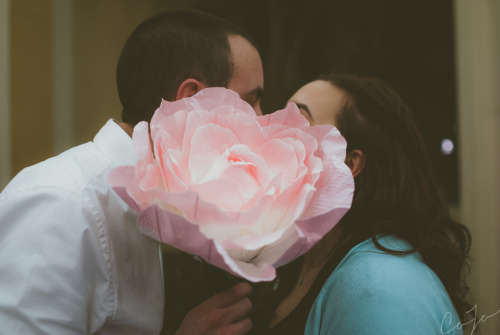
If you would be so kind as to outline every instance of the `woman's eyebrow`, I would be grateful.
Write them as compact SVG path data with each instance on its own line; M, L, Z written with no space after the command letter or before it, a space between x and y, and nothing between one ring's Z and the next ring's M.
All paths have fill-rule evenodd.
M307 113L311 120L313 120L312 114L311 113L307 105L300 103L296 103L295 101L295 103L299 109L302 109Z

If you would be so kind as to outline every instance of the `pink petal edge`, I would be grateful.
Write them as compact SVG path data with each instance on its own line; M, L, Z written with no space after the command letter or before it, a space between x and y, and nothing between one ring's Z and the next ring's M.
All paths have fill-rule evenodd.
M349 209L349 207L343 208L336 208L325 214L303 220L296 221L296 227L299 237L295 244L290 247L273 266L278 267L284 265L292 261L308 251L332 229L341 219Z
M138 222L140 230L145 234L155 239L191 254L199 256L209 263L226 271L232 274L246 279L253 282L266 281L270 281L274 279L276 274L274 267L270 264L257 267L254 264L241 262L230 258L221 245L212 239L206 238L200 231L198 226L177 215L161 209L158 205L154 205L147 208L140 214Z

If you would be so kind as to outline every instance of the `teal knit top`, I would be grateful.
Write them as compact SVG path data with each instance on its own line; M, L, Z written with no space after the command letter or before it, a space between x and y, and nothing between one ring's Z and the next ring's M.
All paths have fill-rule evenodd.
M355 246L343 259L328 278L310 310L304 334L319 334L330 335L334 334L351 335L374 334L382 335L387 334L436 335L451 334L456 335L463 334L461 323L447 292L439 278L422 260L418 253L401 256L388 254L378 249L370 239ZM389 249L402 251L412 249L407 242L392 236L377 238L381 245Z

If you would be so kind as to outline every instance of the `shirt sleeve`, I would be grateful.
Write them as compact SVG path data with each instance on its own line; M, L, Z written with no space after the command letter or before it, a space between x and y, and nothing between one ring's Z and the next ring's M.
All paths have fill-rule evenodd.
M41 188L27 191L3 193L0 197L0 329L7 334L87 334L101 318L106 316L109 303L106 263L101 250L99 232L89 224L85 216L79 196L67 191L49 188Z
M450 328L452 315L455 323L459 324L456 314L442 285L433 272L422 263L411 261L404 256L384 255L373 253L360 253L331 275L325 284L310 312L306 328L306 334L322 334L326 335L339 334L361 335L370 334L412 334L462 334L461 327Z

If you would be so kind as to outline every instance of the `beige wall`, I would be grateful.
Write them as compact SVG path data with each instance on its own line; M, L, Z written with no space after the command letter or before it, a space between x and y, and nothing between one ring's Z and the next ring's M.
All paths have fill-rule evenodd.
M115 86L115 69L120 50L127 37L139 22L157 12L170 8L185 8L198 1L152 0L84 0L1 0L3 8L9 8L8 20L5 31L9 34L10 46L7 53L10 58L8 66L11 74L4 74L8 88L2 90L10 99L10 107L3 107L2 122L8 123L9 134L5 134L11 142L2 150L2 189L8 180L23 168L50 157L72 146L91 140L102 124L109 118L120 118L121 110ZM2 38L2 42L7 43L7 38ZM4 106L9 102L4 98Z
M160 7L159 1L113 0L88 0L74 2L75 88L75 102L76 142L79 143L90 140L104 122L111 117L120 118L121 110L115 86L115 68L120 51L126 39L130 33L142 20L158 11Z
M108 118L120 118L120 106L115 86L115 68L119 53L127 36L141 20L167 7L166 1L157 0L87 0L83 1L69 0L10 0L10 90L11 106L10 110L11 168L11 176L28 166L50 157L66 148L91 140L100 127ZM54 114L66 117L65 123L57 122L61 117L54 119ZM64 141L66 143L54 143L54 139ZM72 33L70 42L66 30ZM60 58L69 55L70 60ZM56 23L57 30L53 31ZM62 13L60 6L64 6ZM65 15L71 16L68 20Z
M10 87L11 109L10 120L12 149L11 153L12 173L16 173L25 166L33 164L52 155L52 103L51 80L52 76L51 51L51 11L50 0L17 0L10 2Z
M458 129L460 145L460 161L461 205L459 211L463 222L470 228L472 236L472 266L471 285L477 300L478 315L476 321L480 324L482 334L500 334L500 166L500 41L500 1L480 0L454 0L455 10L457 57ZM486 321L480 322L482 315Z
M11 144L10 131L11 127L10 122L10 51L9 45L10 37L10 11L9 0L0 0L0 190L7 184L11 177Z
M131 31L144 19L162 10L187 7L191 1L140 0L88 0L82 1L68 0L73 2L74 28L75 102L74 100L76 129L75 135L76 143L80 143L90 140L104 122L111 117L120 119L121 109L115 83L115 68L122 47Z

